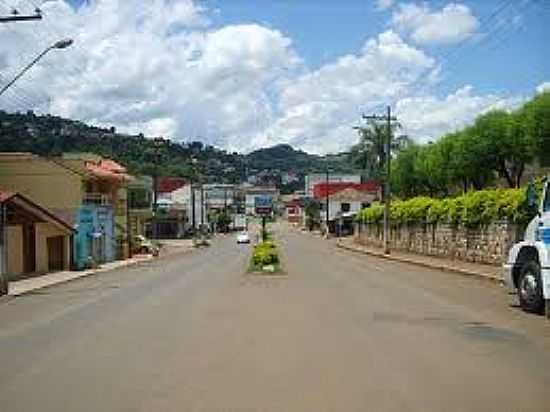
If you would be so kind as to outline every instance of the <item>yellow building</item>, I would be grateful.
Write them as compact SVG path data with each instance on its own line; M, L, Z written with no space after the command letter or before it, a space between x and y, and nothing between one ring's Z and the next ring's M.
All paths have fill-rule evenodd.
M0 153L0 190L20 193L52 212L53 214L76 228L73 247L73 260L77 269L91 265L128 257L128 248L126 193L126 186L131 177L126 174L126 169L114 162L92 154L68 154L61 157L46 158L27 153Z
M71 261L71 237L75 231L69 223L59 218L46 209L38 205L21 194L0 191L0 205L2 213L2 221L0 225L0 235L2 239L0 246L0 258L2 273L7 275L8 280L13 280L30 273L43 273L69 269Z

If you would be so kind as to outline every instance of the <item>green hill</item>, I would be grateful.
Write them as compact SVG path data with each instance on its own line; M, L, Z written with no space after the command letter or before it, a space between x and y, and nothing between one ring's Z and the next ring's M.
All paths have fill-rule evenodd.
M246 180L248 176L257 174L261 177L270 177L269 181L281 185L281 176L286 172L291 172L299 177L299 183L294 184L292 188L299 188L305 173L325 170L327 162L334 171L348 171L347 163L337 156L323 157L296 150L288 145L277 145L273 147L257 150L247 155L229 152L197 141L187 142L179 142L168 140L156 141L141 135L118 134L115 128L103 128L87 125L82 122L49 115L37 116L32 112L24 113L8 113L0 111L0 151L15 152L30 152L41 155L58 155L64 152L90 152L111 158L126 165L133 174L152 174L156 172L162 175L186 177L194 181L238 183Z

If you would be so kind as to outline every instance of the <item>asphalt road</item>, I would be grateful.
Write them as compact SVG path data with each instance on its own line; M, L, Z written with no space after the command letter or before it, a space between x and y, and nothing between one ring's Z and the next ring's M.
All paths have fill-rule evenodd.
M506 304L505 294L496 284L337 250L334 244L308 235L278 228L287 275L273 278L244 275L251 247L236 244L233 238L217 239L210 248L68 283L0 303L0 411L450 411L550 411L550 326L543 318L526 314Z

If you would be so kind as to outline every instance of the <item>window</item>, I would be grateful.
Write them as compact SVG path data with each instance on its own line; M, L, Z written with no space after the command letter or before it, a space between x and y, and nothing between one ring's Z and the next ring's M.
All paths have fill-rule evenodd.
M350 203L342 203L341 206L341 211L345 213L346 212L350 212L351 208L351 207Z

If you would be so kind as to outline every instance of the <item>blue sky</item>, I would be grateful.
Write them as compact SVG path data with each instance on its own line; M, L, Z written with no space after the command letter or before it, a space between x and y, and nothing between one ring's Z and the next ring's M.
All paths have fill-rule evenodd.
M76 0L49 0L41 4L45 20L33 26L0 27L0 79L10 76L35 54L61 36L74 38L75 46L63 52L52 53L0 100L0 110L28 110L61 115L130 132L164 136L179 140L200 140L233 150L245 151L278 143L288 143L312 152L345 150L358 139L350 127L358 122L363 111L378 111L390 103L411 137L419 141L433 140L470 122L481 112L494 108L513 109L542 89L550 87L550 63L545 42L550 38L550 5L544 0L417 1L413 0ZM40 0L1 0L0 14L9 3L24 11Z
M449 77L440 87L443 93L464 83L470 83L482 92L529 93L550 75L550 57L544 51L550 42L550 5L544 6L542 1L530 1L525 4L520 0L508 1L509 5L502 9L503 0L461 1L469 7L477 18L482 21L487 20L492 14L502 10L482 27L489 37L477 43L472 41L462 45L450 58L448 67ZM202 3L211 8L220 10L213 20L216 26L249 22L264 24L280 30L292 39L296 48L309 66L315 68L340 56L359 50L366 40L386 29L393 10L378 10L374 1L358 0L333 1L328 0L207 0ZM499 18L509 20L521 15L521 21L518 25L504 28L491 32ZM457 49L455 45L447 46L426 47L427 51L443 57ZM434 8L442 7L451 2L438 0L426 2Z

